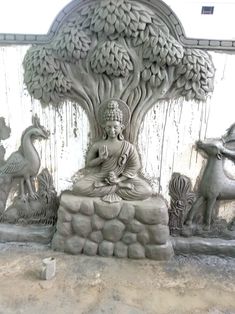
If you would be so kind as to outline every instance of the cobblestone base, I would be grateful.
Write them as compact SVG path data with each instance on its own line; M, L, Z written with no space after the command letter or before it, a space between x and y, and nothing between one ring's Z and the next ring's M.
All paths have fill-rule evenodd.
M115 256L122 258L130 257L128 258L140 259L145 257L156 260L169 260L173 255L173 249L169 238L168 217L168 212L165 202L160 198L151 198L150 200L130 202L125 201L118 203L114 203L110 204L99 199L76 196L64 191L61 198L58 214L57 230L52 241L52 248L56 250L66 252L72 254L78 254L83 253L87 255Z

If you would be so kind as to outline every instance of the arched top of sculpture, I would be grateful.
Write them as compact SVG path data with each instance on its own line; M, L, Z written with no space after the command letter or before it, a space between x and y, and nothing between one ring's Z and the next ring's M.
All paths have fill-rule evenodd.
M171 33L184 47L217 50L223 50L230 51L235 49L235 41L221 40L215 40L195 38L187 38L183 27L178 17L167 4L160 0L140 0L136 1L130 0L130 3L137 3L142 4L150 8L157 16L159 18L164 22L169 29ZM59 30L62 25L72 13L84 6L89 6L96 2L97 4L97 0L87 0L83 1L79 0L73 0L60 11L55 18L47 34L38 34L40 35L32 34L0 34L0 43L11 44L32 44L49 43L55 36Z
M167 4L160 0L140 0L136 1L131 0L130 2L133 3L138 2L136 3L142 4L149 8L163 22L169 29L171 33L176 39L180 41L185 35L184 29L178 17ZM69 3L56 17L51 26L48 34L52 33L53 35L51 37L58 31L60 27L67 19L73 12L83 9L86 5L87 7L98 1L96 0L90 0L84 1L78 0L74 0Z

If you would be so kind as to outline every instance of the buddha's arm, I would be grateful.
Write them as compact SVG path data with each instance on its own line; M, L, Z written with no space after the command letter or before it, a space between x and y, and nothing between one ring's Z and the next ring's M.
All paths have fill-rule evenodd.
M132 188L132 184L128 183L125 183L126 180L136 177L138 171L140 167L140 163L138 154L135 148L133 147L130 152L128 158L127 162L126 167L123 173L119 178L118 176L118 180L117 184L121 187L123 187Z
M123 175L117 178L119 179L117 180L118 182L119 183L124 181L128 179L129 178Z
M132 145L132 149L129 154L125 169L123 172L121 177L124 177L124 179L122 180L134 178L137 174L140 168L140 162L138 154L135 148Z
M100 148L96 145L93 145L90 150L87 157L87 166L90 167L94 167L99 166L106 158L107 160L108 155L107 151L107 147L104 147ZM98 158L97 156L98 154Z
M88 161L87 162L87 166L90 167L95 167L101 164L102 163L102 159L101 161L100 157L98 157L92 160Z

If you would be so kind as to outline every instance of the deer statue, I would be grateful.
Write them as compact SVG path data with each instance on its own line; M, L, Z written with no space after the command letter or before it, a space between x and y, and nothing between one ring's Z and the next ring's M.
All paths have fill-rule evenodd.
M213 216L213 210L217 200L230 200L235 199L235 180L228 177L224 171L224 162L227 157L235 162L235 124L233 124L227 131L225 135L218 139L205 139L207 140L197 142L197 148L205 152L208 158L206 166L199 184L198 195L189 212L185 222L186 225L191 226L194 218L201 206L205 206L204 221L205 226L204 227L205 230L210 230L211 223Z

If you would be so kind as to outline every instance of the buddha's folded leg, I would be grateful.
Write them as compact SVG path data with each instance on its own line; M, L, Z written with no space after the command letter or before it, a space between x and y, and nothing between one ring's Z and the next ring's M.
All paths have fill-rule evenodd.
M152 196L152 189L150 185L147 182L140 178L136 178L132 179L128 179L124 182L133 187L131 188L124 188L122 187L118 189L116 193L124 200L143 200L148 198Z
M103 184L99 181L97 181L101 178L97 178L94 176L87 176L87 177L78 181L74 184L73 189L74 194L83 196L94 197L102 197L108 194L114 193L116 189L116 186L109 185L105 184Z

